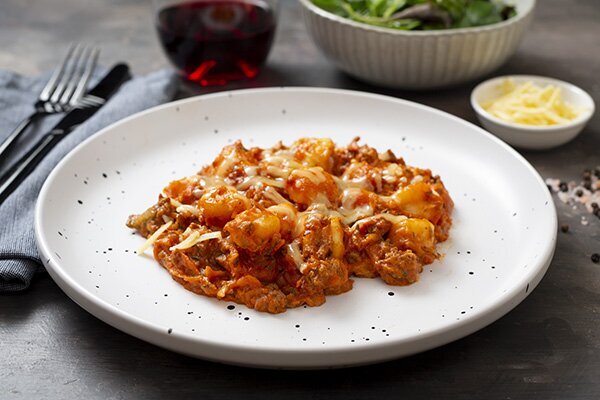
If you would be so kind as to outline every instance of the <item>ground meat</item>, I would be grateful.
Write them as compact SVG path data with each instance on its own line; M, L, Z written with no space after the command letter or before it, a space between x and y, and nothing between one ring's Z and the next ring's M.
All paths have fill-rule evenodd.
M169 217L174 214L174 208L171 204L169 198L163 197L161 196L158 202L139 215L131 215L127 220L126 225L131 228L135 229L144 237L148 237L166 222L163 216Z
M415 254L409 250L402 251L396 247L390 245L386 241L379 244L371 246L366 251L378 274L385 282L391 285L398 285L402 286L411 284L417 281L422 270L422 265Z

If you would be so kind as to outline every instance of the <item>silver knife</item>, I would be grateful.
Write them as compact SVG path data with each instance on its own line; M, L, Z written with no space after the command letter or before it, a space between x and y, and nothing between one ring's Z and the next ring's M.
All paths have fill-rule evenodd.
M31 172L47 154L57 144L69 133L79 125L91 117L102 105L100 104L95 106L83 108L75 109L69 112L50 132L46 134L0 178L0 205ZM120 63L114 66L106 75L88 94L104 100L103 104L113 95L121 85L131 77L129 67L125 64Z

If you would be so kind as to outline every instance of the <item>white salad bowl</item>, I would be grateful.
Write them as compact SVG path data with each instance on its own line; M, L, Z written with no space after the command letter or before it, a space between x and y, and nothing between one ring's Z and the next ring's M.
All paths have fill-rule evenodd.
M536 150L547 150L564 144L575 138L583 129L592 116L595 110L595 105L591 96L579 87L564 81L545 77L529 75L515 75L498 77L480 83L472 92L470 102L482 125L489 131L513 146L525 149ZM531 126L504 121L488 113L481 105L502 95L502 83L507 79L511 79L517 84L529 82L539 86L553 85L561 90L562 99L567 103L580 110L579 116L568 123L550 126Z
M324 54L342 70L355 77L370 83L387 87L422 90L450 86L479 78L501 66L515 51L532 17L536 0L516 0L509 2L516 6L517 15L503 22L479 27L423 31L405 31L368 25L335 15L314 5L311 0L299 0L303 7L305 24L314 41Z

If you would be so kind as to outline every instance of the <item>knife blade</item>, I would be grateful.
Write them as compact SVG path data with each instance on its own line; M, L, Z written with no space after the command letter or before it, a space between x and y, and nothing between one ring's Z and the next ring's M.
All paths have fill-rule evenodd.
M53 148L69 133L78 126L95 114L118 89L126 81L131 78L129 68L126 64L120 63L113 67L95 87L89 91L88 95L91 95L103 100L100 104L84 108L78 108L71 111L54 126L48 133L41 137L37 143L9 169L0 179L0 205L35 168L49 152Z

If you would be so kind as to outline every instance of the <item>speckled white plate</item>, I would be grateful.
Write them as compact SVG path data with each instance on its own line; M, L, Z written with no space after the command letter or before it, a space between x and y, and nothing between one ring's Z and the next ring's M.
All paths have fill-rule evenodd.
M178 352L222 362L265 367L308 368L356 365L396 358L439 346L467 335L495 321L522 301L541 280L553 256L556 234L556 213L548 191L537 173L520 155L491 135L473 125L435 109L389 97L350 91L312 88L277 88L239 91L197 97L161 106L130 117L105 129L78 146L51 173L40 194L36 211L36 233L42 259L52 277L68 296L92 314L119 329L144 340ZM226 144L241 138L246 145L272 146L279 138L288 143L301 136L326 136L344 145L356 135L382 151L390 148L412 165L427 167L441 175L456 204L451 238L439 248L446 256L424 269L420 282L408 287L390 287L378 279L356 279L353 291L329 298L322 307L293 309L276 316L191 293L178 284L151 258L132 254L144 240L125 226L127 215L146 209L168 181L194 173L204 164L210 162Z

